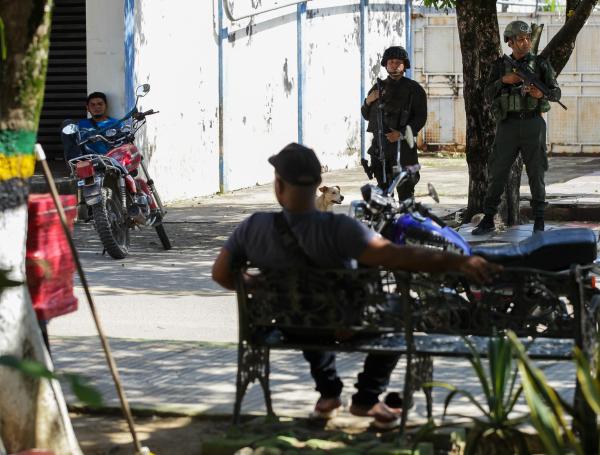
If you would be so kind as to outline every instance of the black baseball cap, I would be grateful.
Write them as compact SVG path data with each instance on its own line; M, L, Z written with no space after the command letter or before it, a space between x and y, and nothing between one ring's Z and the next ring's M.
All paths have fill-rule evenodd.
M318 185L321 181L321 165L314 151L311 149L297 143L290 143L277 154L272 156L267 160L272 164L279 175L283 180L293 185L303 186Z

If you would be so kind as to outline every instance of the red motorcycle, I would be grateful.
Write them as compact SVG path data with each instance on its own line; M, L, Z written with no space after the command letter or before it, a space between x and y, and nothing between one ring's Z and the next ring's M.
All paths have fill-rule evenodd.
M149 84L144 84L136 90L136 106L114 126L104 129L81 131L76 124L69 124L63 128L63 135L77 135L77 144L85 154L69 160L72 178L77 182L78 194L78 218L88 221L92 220L106 252L115 259L122 259L128 255L130 243L130 230L136 228L154 227L165 250L171 249L171 243L167 235L163 222L166 212L153 182L149 175L142 155L134 143L136 133L146 122L146 117L158 113L152 110L140 113L137 109L137 99L147 94L150 88ZM87 144L101 140L111 147L105 155L94 153Z

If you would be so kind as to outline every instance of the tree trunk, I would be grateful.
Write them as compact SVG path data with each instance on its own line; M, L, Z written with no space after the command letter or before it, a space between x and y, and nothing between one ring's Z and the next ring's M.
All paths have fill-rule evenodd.
M47 63L52 0L0 0L0 17L4 25L6 56L0 50L0 238L11 240L3 243L0 253L0 268L12 269L12 278L25 281L25 246L27 226L27 180L33 174L35 159L33 150L43 97ZM31 448L46 448L57 454L81 454L74 435L60 388L56 381L40 380L25 376L20 372L0 366L0 438L9 454ZM26 287L21 286L0 292L0 355L10 355L43 363L47 368L52 369L51 361L44 345Z
M511 168L510 172L501 201L498 212L503 222L506 226L510 226L518 224L521 222L520 210L520 187L523 165L522 157L519 154Z
M488 182L487 173L487 161L493 145L496 125L492 116L490 103L482 102L484 98L484 90L491 64L498 58L500 51L499 33L495 0L458 0L456 4L457 20L463 63L464 89L464 96L466 116L466 154L469 171L469 192L468 205L465 217L466 222L474 215L483 211L483 203ZM481 37L490 37L485 39Z
M561 28L546 46L541 55L549 59L557 74L560 74L564 67L567 63L574 49L577 36L591 14L598 0L567 0L567 13L565 23Z

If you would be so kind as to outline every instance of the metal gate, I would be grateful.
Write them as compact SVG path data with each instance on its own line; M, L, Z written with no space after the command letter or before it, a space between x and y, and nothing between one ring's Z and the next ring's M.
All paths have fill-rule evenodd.
M50 38L50 48L45 93L38 133L38 140L44 147L49 159L62 159L63 154L60 136L60 129L62 121L67 118L73 118L77 119L86 117L85 101L87 90L86 48L86 13L85 0L55 0L51 33Z
M465 145L465 116L463 99L462 62L455 15L421 14L413 16L414 78L423 85L428 95L428 118L423 137L425 143L433 148L460 147ZM562 92L562 101L568 108L567 112L554 103L552 110L547 114L549 151L556 153L600 153L600 129L596 126L600 117L600 45L600 14L594 13L579 34L573 54L558 79ZM540 44L541 50L564 23L564 16L553 13L538 13L535 18L531 15L502 14L498 13L500 32L510 22L517 19L545 24ZM504 44L504 52L509 53L510 49Z

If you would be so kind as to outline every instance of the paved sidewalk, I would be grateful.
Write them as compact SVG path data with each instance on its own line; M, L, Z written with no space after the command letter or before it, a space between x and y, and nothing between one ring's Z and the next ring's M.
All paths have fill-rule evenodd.
M110 342L130 404L134 409L181 413L191 415L227 416L232 414L235 392L235 381L237 369L237 347L233 344L214 344L197 342L141 341L111 338ZM308 365L298 351L271 351L271 385L274 410L280 416L307 417L318 397L309 374ZM98 339L93 337L55 338L51 340L56 369L84 374L102 393L106 406L118 408L119 402ZM483 397L476 378L466 359L448 358L435 358L434 380L446 382L466 389L479 398ZM546 362L537 363L551 379L551 383L567 401L571 401L574 391L574 368L571 362ZM361 371L364 355L356 353L340 353L337 364L344 386L343 397L345 404L349 403L357 373ZM260 386L256 383L250 387L243 403L243 414L265 415L266 411ZM409 424L414 425L427 421L424 395L419 391L415 396L415 407L411 410ZM389 390L402 391L405 362L401 359L393 374ZM456 399L451 412L464 415L478 415L478 410L464 399ZM434 391L434 417L441 417L447 392L437 387ZM338 417L340 424L368 425L369 419L356 418L345 412ZM73 404L75 400L67 386L62 384L68 401ZM516 412L525 412L527 408L522 399Z
M233 407L237 361L236 339L237 323L232 294L223 292L210 279L210 265L222 243L238 222L254 211L277 209L271 184L219 195L170 204L166 225L169 234L173 236L175 248L167 252L159 251L154 232L145 231L132 241L132 253L125 261L116 261L100 255L97 237L89 225L76 226L76 238L94 294L102 303L100 310L103 320L112 317L126 322L121 331L113 329L111 343L132 407L210 415L230 415ZM87 336L93 333L84 298L80 298L80 311L52 322L50 329L52 350L57 369L86 375L103 393L107 405L117 407L118 403L97 337ZM581 208L589 221L549 221L548 229L586 225L598 232L600 217L595 215L600 207L600 158L551 157L547 181L548 199L551 205L566 208L570 213ZM422 158L421 181L417 187L417 196L422 202L432 205L437 215L450 215L467 204L468 172L464 158ZM275 410L279 415L306 416L317 399L306 363L299 352L275 351L272 355L272 388ZM476 394L480 393L469 364L465 359L435 358L435 379L464 387ZM324 173L324 185L341 185L345 204L334 209L344 214L351 200L360 198L359 188L366 181L361 168ZM568 401L574 390L574 370L570 362L544 362L550 381ZM459 229L468 240L478 242L516 242L531 235L531 225L518 226L476 238L469 236L473 226L466 224ZM183 314L183 318L174 321L184 340L218 339L229 343L163 340L158 326L144 325L146 318L160 310L161 325L167 325L172 315ZM339 368L345 384L344 399L349 400L356 376L362 365L362 354L340 354ZM244 400L243 413L261 414L265 412L260 389L254 384ZM418 393L415 409L411 412L411 424L425 418L424 397ZM400 390L403 374L402 360L392 378L391 390ZM426 194L426 182L435 184L441 200L437 206ZM454 412L475 415L477 410L464 401L457 401ZM434 414L441 416L444 391L436 390ZM198 325L210 319L215 333L199 333ZM214 311L214 316L206 316L210 305L228 309L226 313ZM204 313L203 321L196 320L191 308ZM520 193L526 197L529 191L525 180ZM125 338L130 336L145 337L145 340ZM71 393L65 388L68 400L73 401Z

